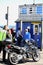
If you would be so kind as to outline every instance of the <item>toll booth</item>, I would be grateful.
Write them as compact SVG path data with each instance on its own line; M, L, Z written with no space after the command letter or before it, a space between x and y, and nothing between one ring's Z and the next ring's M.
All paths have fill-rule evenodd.
M28 26L30 27L30 31L32 39L34 39L36 42L38 46L38 48L41 48L42 38L42 25L41 21L39 22L29 22L25 21L27 22L22 22L22 33L24 36L25 30ZM17 30L16 28L17 31L20 26L21 28L21 23L19 22L17 22L16 26ZM37 32L37 34L35 33ZM36 30L37 28L37 31Z
M25 30L29 25L30 29L31 37L36 41L38 48L40 48L41 50L42 46L42 18L43 20L42 11L42 7L43 5L41 4L32 4L28 5L20 5L19 8L19 18L15 21L16 23L16 32L20 26L23 36L24 34Z

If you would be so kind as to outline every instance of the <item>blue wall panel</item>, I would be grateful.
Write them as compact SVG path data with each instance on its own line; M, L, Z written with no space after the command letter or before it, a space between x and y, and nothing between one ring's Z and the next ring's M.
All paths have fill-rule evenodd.
M16 32L17 32L19 27L21 26L19 21L18 23L17 21L16 26Z

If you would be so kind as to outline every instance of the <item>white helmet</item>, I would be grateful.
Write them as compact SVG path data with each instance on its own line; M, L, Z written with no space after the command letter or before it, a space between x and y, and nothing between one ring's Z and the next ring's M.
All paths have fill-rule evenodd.
M30 26L28 26L27 29L30 29Z

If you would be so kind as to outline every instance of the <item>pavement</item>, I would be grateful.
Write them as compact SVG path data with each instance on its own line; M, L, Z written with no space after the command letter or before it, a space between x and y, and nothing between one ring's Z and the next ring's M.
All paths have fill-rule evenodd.
M29 59L29 61L24 63L20 63L16 65L43 65L43 50L41 51L40 52L41 57L40 60L37 62L35 62L31 59ZM2 61L2 53L4 52L1 52L0 55L0 65L9 65L7 62L7 60L4 64ZM7 53L6 55L6 60L7 58Z

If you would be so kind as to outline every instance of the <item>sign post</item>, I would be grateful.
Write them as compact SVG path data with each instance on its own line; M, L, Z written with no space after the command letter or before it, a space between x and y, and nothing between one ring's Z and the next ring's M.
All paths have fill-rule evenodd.
M8 25L8 17L9 7L7 7L7 12L5 17L7 21L7 27Z
M33 0L33 4L35 4L35 0Z

